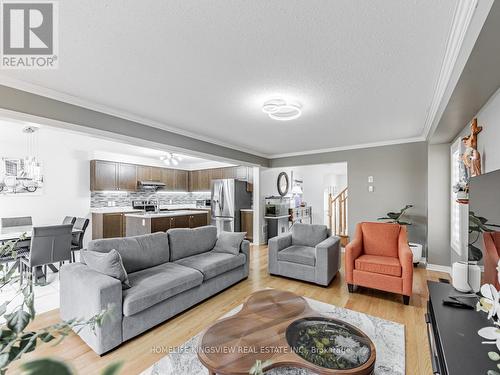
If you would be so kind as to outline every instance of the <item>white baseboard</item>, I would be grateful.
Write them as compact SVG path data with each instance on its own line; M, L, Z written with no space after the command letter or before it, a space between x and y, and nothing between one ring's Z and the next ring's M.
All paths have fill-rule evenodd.
M426 269L432 271L444 272L450 274L451 276L451 267L449 266L445 266L433 264L429 264L429 262L426 266Z

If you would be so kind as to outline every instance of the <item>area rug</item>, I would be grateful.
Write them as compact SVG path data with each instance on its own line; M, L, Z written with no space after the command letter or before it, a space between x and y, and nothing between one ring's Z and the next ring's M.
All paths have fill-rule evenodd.
M375 369L375 375L403 375L405 371L405 334L404 325L332 305L315 300L306 298L307 301L313 309L328 316L342 320L355 326L369 336L376 348L377 355ZM207 375L208 371L199 361L196 352L197 346L202 334L198 334L177 348L152 348L153 351L162 350L168 354L144 372L140 375ZM279 375L283 374L298 375L311 375L315 373L310 370L285 367L267 371L265 375ZM224 317L233 315L241 309L241 305L227 313Z

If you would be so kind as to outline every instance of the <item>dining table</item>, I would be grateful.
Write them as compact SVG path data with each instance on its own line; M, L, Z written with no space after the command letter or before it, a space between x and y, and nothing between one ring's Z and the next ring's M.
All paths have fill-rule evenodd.
M5 227L7 228L0 227L0 244L10 241L15 241L20 239L24 234L24 240L22 241L30 240L32 235L33 230L33 226L29 225L30 226L25 226ZM35 269L35 279L37 283L44 283L46 279L46 276L43 271L41 266L37 266ZM52 264L47 265L53 272L57 273L58 269ZM72 235L77 235L83 231L78 229L72 229ZM27 250L23 256L26 256L29 252Z

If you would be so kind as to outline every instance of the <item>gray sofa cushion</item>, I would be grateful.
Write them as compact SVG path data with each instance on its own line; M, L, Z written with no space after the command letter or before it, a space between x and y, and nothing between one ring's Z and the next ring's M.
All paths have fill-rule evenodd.
M207 280L229 271L243 265L246 260L246 256L241 253L234 255L222 252L211 251L206 253L196 255L175 261L175 264L178 264L198 270L203 274L205 280Z
M130 288L129 280L120 255L115 249L113 249L107 253L104 253L86 250L81 251L82 259L87 266L96 271L105 275L112 277L121 281L123 290Z
M160 265L129 274L129 280L132 288L123 291L123 314L126 316L131 316L144 310L175 295L197 286L201 284L203 280L203 275L197 270L172 263L165 263Z
M127 273L131 273L155 266L169 261L170 253L169 248L168 237L166 233L160 232L156 233L132 237L118 238L102 239L90 241L88 246L88 250L100 252L108 252L112 249L116 249L122 258L123 264Z
M316 260L316 250L314 247L293 245L281 251L279 251L277 257L279 261L285 261L312 266L315 266Z
M203 226L205 227L193 228L195 229L183 228L169 229L167 232L169 239L169 243L171 255L170 261L174 261L212 250L217 240L217 230L215 226Z
M293 245L314 247L321 242L327 238L328 234L328 230L326 225L317 225L297 223L292 226L292 243Z
M247 232L221 232L218 237L213 251L228 253L234 255L239 255L240 251L241 244L245 238Z

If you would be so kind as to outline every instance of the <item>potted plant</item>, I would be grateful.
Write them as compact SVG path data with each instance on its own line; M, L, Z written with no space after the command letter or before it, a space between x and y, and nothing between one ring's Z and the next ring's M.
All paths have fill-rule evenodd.
M462 203L468 203L468 184L465 182L461 181L453 185L452 189L453 191L456 195L457 202Z
M8 241L0 246L0 258L10 258L16 261L10 266L6 263L0 265L0 318L6 323L0 326L0 375L4 375L12 363L21 359L26 354L36 350L40 345L51 343L55 345L59 343L67 337L73 329L79 330L89 326L93 330L107 319L112 306L87 320L81 319L72 319L68 321L64 321L38 329L32 329L29 325L36 317L34 302L34 291L31 274L28 270L28 277L21 280L18 270L17 242L27 239L23 233L17 241ZM75 374L74 370L66 363L53 358L41 358L25 362L20 365L22 372L29 375L36 374L47 374L70 375ZM114 363L104 369L103 374L110 375L116 375L123 363ZM8 289L16 288L16 296L20 296L20 299L4 299L1 293Z
M469 211L469 223L468 260L473 262L477 262L481 260L483 256L481 249L476 246L475 245L481 236L482 233L487 232L494 232L495 230L489 227L500 228L500 225L488 223L488 219L484 217L478 216L472 211Z
M385 220L389 223L395 223L406 226L412 225L412 223L403 218L407 215L407 211L411 208L413 208L414 205L408 204L399 211L397 212L388 212L386 217L377 218L380 220ZM422 255L422 251L423 247L422 244L414 243L408 243L412 252L413 256L413 263L416 267L420 261Z

